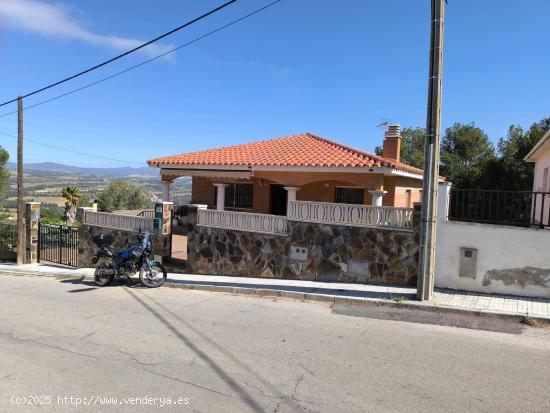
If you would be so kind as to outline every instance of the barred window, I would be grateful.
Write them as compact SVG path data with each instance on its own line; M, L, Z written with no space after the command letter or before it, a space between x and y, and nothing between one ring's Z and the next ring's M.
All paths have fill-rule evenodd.
M252 208L253 204L253 187L252 183L238 183L234 184L228 184L225 188L225 201L224 206L227 208ZM214 196L214 204L216 204L217 194L218 187L215 187Z
M363 204L364 196L364 188L339 187L335 187L335 203L356 204Z

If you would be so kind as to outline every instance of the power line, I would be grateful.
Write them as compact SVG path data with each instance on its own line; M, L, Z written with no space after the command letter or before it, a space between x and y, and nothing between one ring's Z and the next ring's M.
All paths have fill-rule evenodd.
M96 65L71 76L21 96L24 98L31 96L71 80L104 66L145 47L199 21L217 12L234 3L239 0L230 0L225 3L169 31L157 37L134 48ZM17 97L13 99L0 104L0 107L16 101Z
M232 21L192 40L154 57L135 65L109 76L57 96L25 107L24 109L33 108L75 93L113 78L149 63L165 56L178 50L188 46L227 28L256 14L282 1L283 0L276 0L239 18ZM133 164L144 165L140 162L117 159L95 154L91 154L74 150L67 148L49 144L27 138L23 139L34 144L66 152L95 158ZM18 112L16 111L0 115L1 118ZM3 135L17 138L17 136L3 132L0 132Z
M75 154L91 157L100 159L113 161L132 164L137 164L145 167L145 162L132 161L113 158L95 154L91 154L70 149L54 145L48 144L31 139L27 138L24 138L24 141L53 149ZM0 134L11 137L16 139L19 138L15 135L0 131Z
M61 98L75 93L96 85L113 78L161 58L180 49L184 48L229 27L254 15L282 1L283 0L276 0L252 12L230 22L192 40L147 60L116 73L65 93L56 96L34 104L24 107L25 110L39 106ZM0 118L17 113L17 110L0 115Z

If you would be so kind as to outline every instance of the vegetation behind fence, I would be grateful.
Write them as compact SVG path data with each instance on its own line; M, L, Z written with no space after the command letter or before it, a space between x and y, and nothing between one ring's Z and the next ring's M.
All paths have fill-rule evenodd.
M12 260L16 258L16 254L13 250L16 245L17 241L17 225L10 223L0 223L0 260Z

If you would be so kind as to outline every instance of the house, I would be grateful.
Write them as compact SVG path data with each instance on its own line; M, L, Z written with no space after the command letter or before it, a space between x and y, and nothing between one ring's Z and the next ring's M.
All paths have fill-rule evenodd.
M533 223L546 226L550 225L550 131L548 131L526 156L524 160L528 162L535 162L533 186Z
M401 131L399 125L391 125L386 130L383 145L383 158L310 133L301 134L208 150L156 158L147 161L149 166L159 168L163 187L163 199L168 202L170 183L179 177L192 176L192 204L207 204L211 208L286 216L288 201L306 201L398 207L410 207L421 199L422 170L400 162Z

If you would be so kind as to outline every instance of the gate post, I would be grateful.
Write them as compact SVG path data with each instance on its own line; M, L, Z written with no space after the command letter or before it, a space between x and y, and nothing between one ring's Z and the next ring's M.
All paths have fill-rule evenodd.
M25 263L30 264L38 263L39 237L38 233L40 214L41 202L26 202L25 212L26 230L25 239L26 237L26 246L27 248L25 256Z
M164 262L170 257L171 251L171 243L172 227L171 223L172 219L172 212L173 202L168 202L159 202L155 204L155 226L157 230L157 237L160 242L159 248L155 248L154 255L160 255L161 259L160 262Z

